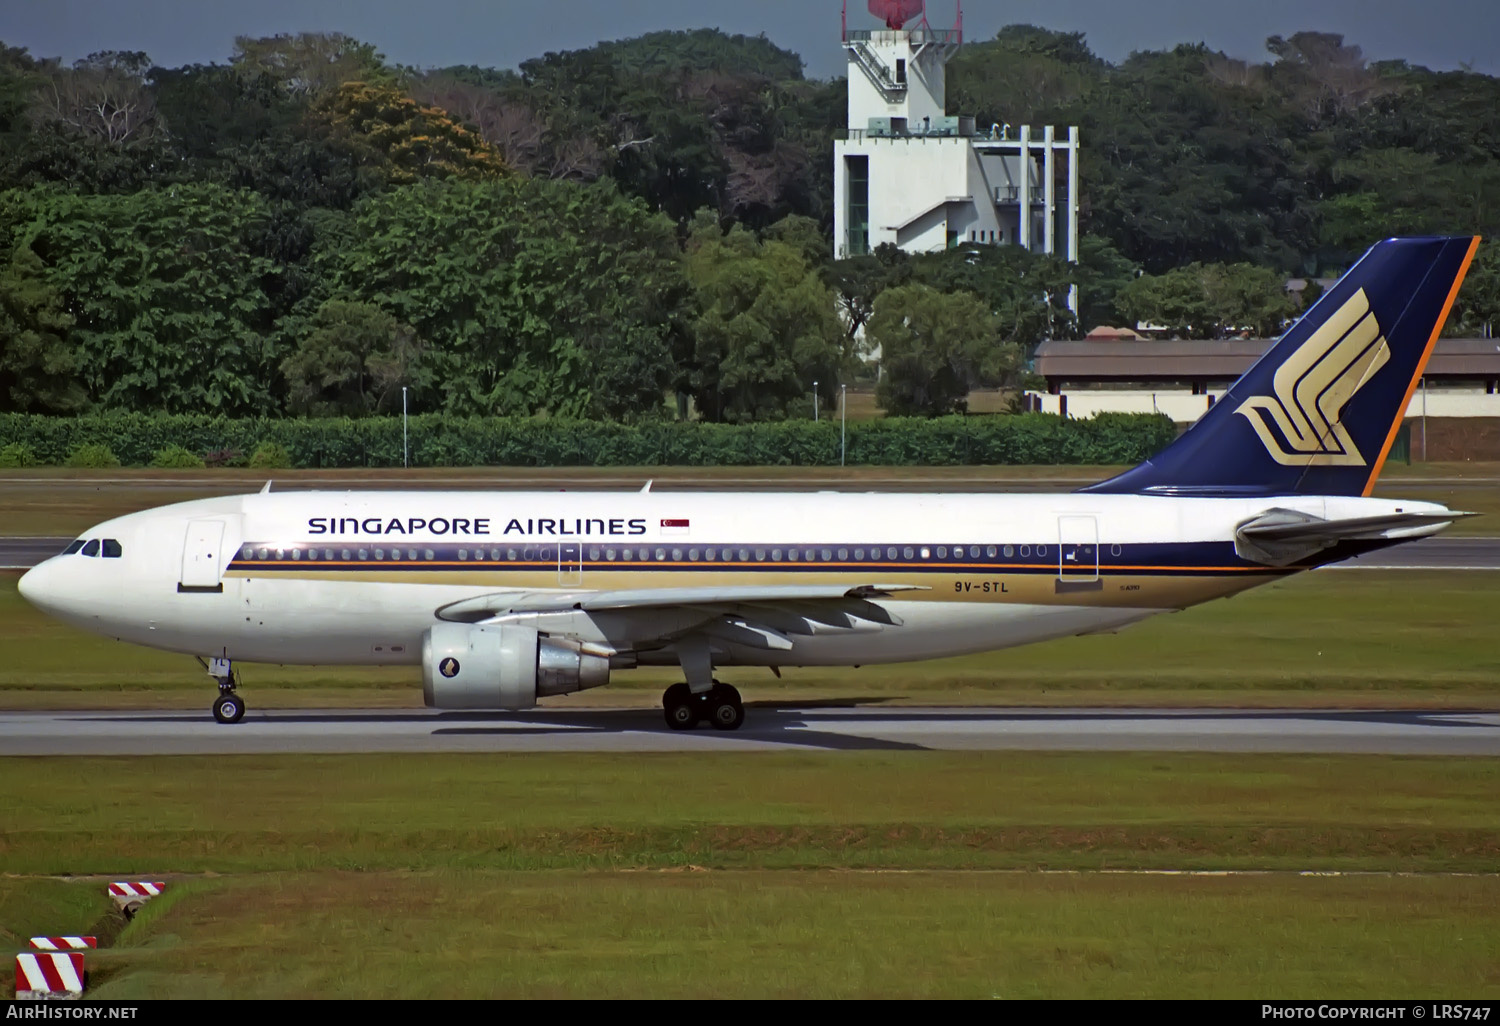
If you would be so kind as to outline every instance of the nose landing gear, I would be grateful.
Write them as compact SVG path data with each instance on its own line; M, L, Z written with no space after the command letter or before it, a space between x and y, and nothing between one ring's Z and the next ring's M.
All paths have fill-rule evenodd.
M206 661L199 660L218 685L219 694L212 706L212 712L216 721L222 724L232 724L240 722L246 712L246 704L236 691L239 679L229 658L216 657Z
M243 717L246 708L243 699L235 693L232 687L222 688L220 695L213 704L213 714L217 722L228 724L238 723Z

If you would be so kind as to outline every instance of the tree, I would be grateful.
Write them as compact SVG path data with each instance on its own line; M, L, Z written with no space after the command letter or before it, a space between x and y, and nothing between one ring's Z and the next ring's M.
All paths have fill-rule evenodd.
M1020 365L1020 346L999 340L999 326L980 298L967 292L944 293L922 283L888 289L877 298L866 332L867 344L879 353L882 373L875 392L878 406L895 416L938 416L964 410L964 400L975 383L997 382Z
M424 408L463 414L628 418L653 415L662 410L672 368L671 345L684 289L673 227L608 185L510 178L493 181L426 181L364 198L347 221L321 225L313 259L317 288L282 328L293 339L309 334L311 313L330 298L372 303L414 329L426 345L422 363L432 384L416 397Z
M508 172L502 159L492 146L437 107L424 107L392 87L347 81L316 106L315 110L336 130L344 133L375 155L393 183L407 183L422 178L452 178L474 180L497 178Z
M50 68L44 83L37 91L32 113L38 123L59 125L87 139L111 145L122 145L130 141L143 139L160 130L154 96L144 80L151 63L145 53L104 51L75 62L72 69Z
M686 269L697 312L689 327L692 349L685 362L683 388L693 396L700 415L710 420L735 422L783 418L811 411L810 393L816 380L824 403L833 402L839 377L852 356L835 312L835 296L792 246L776 241L759 242L739 225L723 236L715 223L699 222L688 242Z
M1452 336L1493 338L1500 329L1500 247L1482 242L1470 267L1457 299L1446 333Z
M212 185L188 184L125 195L76 195L45 186L0 193L0 247L28 247L42 261L46 283L64 296L64 308L75 321L68 336L79 352L79 378L92 400L104 407L179 412L261 413L273 407L268 380L275 362L264 341L270 326L263 285L275 275L273 262L251 252L246 240L267 211L260 197Z
M912 277L911 259L908 255L890 243L879 245L872 253L837 261L826 268L824 277L836 294L840 313L852 351L872 313L875 299L887 288L909 282Z
M329 300L320 305L311 320L311 331L283 362L281 370L288 384L288 409L295 414L359 416L374 413L390 413L399 408L400 390L404 385L418 391L429 383L421 365L422 349L413 329L370 303Z
M611 161L609 155L589 133L576 130L566 119L550 116L537 109L531 99L515 90L504 91L467 80L459 75L438 73L426 76L413 85L413 97L421 102L450 112L495 149L506 165L526 175L583 181L597 180ZM557 122L564 124L560 131Z
M912 258L912 279L944 292L968 292L979 297L996 318L999 336L1029 349L1046 339L1074 337L1077 333L1076 318L1067 305L1069 290L1075 279L1076 269L1055 257L1032 253L1015 246L998 246L973 244Z
M77 379L80 368L77 351L68 337L74 319L66 312L62 294L46 281L44 264L31 249L21 245L11 253L9 262L0 269L0 411L70 413L85 407L88 397Z
M364 43L341 33L303 33L258 37L236 36L232 62L238 69L267 76L287 93L315 98L331 92L347 82L358 81L377 84L395 84L399 75L385 64L384 56L373 45Z
M1206 339L1219 338L1246 330L1266 338L1277 337L1286 321L1298 312L1298 301L1287 293L1283 277L1277 272L1247 264L1207 265L1196 263L1159 275L1143 275L1119 291L1117 298L1118 308L1130 321L1164 326L1178 337Z

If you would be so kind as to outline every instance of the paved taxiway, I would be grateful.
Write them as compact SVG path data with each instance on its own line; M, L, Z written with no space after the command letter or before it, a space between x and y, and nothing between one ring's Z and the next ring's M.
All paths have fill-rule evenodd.
M991 709L798 707L793 702L749 708L745 727L738 732L670 731L656 710L536 710L508 715L410 710L289 710L256 712L253 708L239 725L219 725L205 712L20 712L0 714L0 755L101 755L274 753L587 751L598 752L798 750L1050 750L1359 753L1500 756L1500 713L1463 711Z
M1427 569L1500 570L1500 538L1452 538L1438 537L1410 542L1334 565L1341 569ZM73 539L58 537L0 537L0 569L27 569L59 552Z

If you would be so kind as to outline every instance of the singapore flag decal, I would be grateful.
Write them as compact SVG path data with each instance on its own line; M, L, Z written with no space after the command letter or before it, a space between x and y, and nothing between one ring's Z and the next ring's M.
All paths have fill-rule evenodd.
M688 535L690 531L690 523L687 518L680 519L664 519L660 521L661 534L665 536L676 535Z

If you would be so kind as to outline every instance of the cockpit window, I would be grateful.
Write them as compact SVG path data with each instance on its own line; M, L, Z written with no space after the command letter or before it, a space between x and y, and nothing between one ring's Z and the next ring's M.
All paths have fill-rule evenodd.
M99 541L96 539L90 539L83 547L81 551L84 556L94 557L98 555L99 547Z
M103 539L101 549L101 556L108 558L119 558L122 554L122 548L120 542L115 539Z
M70 543L63 553L63 555L76 554L82 549L85 543L85 539L77 539Z

